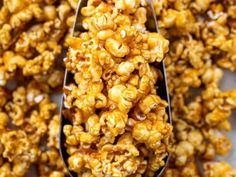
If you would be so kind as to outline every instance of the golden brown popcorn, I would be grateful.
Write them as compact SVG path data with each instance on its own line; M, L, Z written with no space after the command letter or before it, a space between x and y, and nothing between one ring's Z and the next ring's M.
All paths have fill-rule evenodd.
M204 84L208 84L212 82L217 83L221 80L219 79L222 79L223 75L223 71L217 67L211 67L207 68L205 72L204 72L202 76L202 80Z
M83 128L84 127L75 125L73 126L69 125L65 125L65 128L64 126L63 131L66 137L66 143L69 145L78 145L79 143L79 137L81 132L83 132Z
M24 1L16 0L8 0L10 1L4 0L4 7L7 7L10 13L15 13L21 10L27 6L29 5L29 1L23 0Z
M163 36L157 33L149 33L147 38L147 42L149 50L144 50L143 49L142 54L146 60L148 57L148 62L152 63L153 62L158 61L156 62L160 62L164 56L165 53L169 51L168 50L169 41L165 39L164 38ZM160 49L161 47L161 51Z
M134 0L132 1L121 0L117 0L116 2L115 0L115 7L120 10L125 10L130 11L128 10L132 11L132 9L139 6L139 2Z
M98 122L100 121L98 116L97 115L93 115L89 117L86 123L86 128L90 134L95 135L95 136L100 134L101 124Z
M122 175L126 176L130 174L134 174L135 171L138 170L137 173L138 174L144 173L147 162L142 158L141 157L137 157L139 154L138 150L132 143L132 137L128 134L123 134L119 139L117 143L117 145L107 144L103 146L99 152L92 152L87 151L82 155L80 151L74 153L69 159L70 169L71 169L78 172L79 174L86 169L86 165L92 169L91 172L94 176L109 174L117 176L122 176ZM119 155L119 152L126 152L125 155ZM117 169L118 167L122 168L118 171ZM92 159L89 161L90 157ZM97 169L98 170L93 170L93 169ZM123 165L120 164L122 163Z
M129 86L127 87L123 85L115 85L115 86L111 88L108 92L108 98L115 102L120 110L125 112L129 112L129 111L133 106L132 102L136 99L138 92L136 88L132 86Z
M45 95L41 92L43 91L47 93L46 91L42 89L42 87L40 88L39 84L34 83L36 82L32 82L28 84L26 91L27 92L26 96L27 104L31 106L34 105L39 104L43 99Z
M3 112L0 112L0 129L5 129L6 125L7 126L9 119L9 118L7 114Z
M61 53L61 41L68 28L65 23L70 14L71 9L66 1L58 1L57 5L54 0L44 0L26 1L10 0L4 2L3 6L0 11L0 34L1 38L0 47L0 94L1 98L0 105L0 115L1 119L0 124L0 137L1 141L0 146L0 176L7 177L18 177L25 176L28 172L31 165L36 163L40 154L39 146L46 143L51 147L57 147L57 140L56 138L58 130L56 111L56 105L50 102L47 94L54 88L62 84L63 76L61 71L55 69L54 57ZM43 63L42 57L34 64L34 68L44 68L45 70L36 74L32 69L25 78L21 73L29 67L30 60L37 58L37 56L45 55L45 50L52 54L49 58L54 58L50 62L50 59ZM47 161L44 165L46 172L43 176L66 176L62 161L60 160L58 167L49 167ZM50 137L44 142L43 137L47 136L49 123L52 118ZM56 148L57 157L59 160L59 153Z
M218 161L220 162L208 162L204 163L204 176L209 177L221 177L234 176L236 175L236 171L234 169L233 170L229 164L223 161Z
M79 108L82 112L83 117L87 117L95 113L95 108L96 110L95 103L96 105L95 96L89 95L84 95L79 98L81 99L76 99L73 105L77 108Z
M10 43L12 42L10 41L14 39L13 38L11 35L12 28L11 27L9 24L4 24L2 28L0 30L0 35L1 39L0 46L0 53L2 53L2 51L8 48Z
M9 18L9 13L10 13L8 8L6 6L2 6L4 7L1 7L0 12L0 27L2 27L2 26Z
M166 0L161 1L155 0L153 2L153 3L156 15L160 15L161 11L165 9L167 7L168 1Z
M164 160L162 159L167 155L165 154L158 155L160 154L156 155L150 155L147 168L146 172L146 176L154 176L156 171L165 164Z
M231 131L231 125L228 118L231 114L231 109L234 109L234 91L221 91L219 88L219 83L223 76L223 70L219 67L223 67L234 71L234 63L232 59L234 55L232 51L234 44L234 31L230 31L233 25L231 19L227 17L227 10L231 8L228 2L202 1L193 1L189 3L186 1L168 1L168 7L162 10L159 19L159 23L161 30L167 38L171 40L170 45L170 50L165 60L167 67L168 80L169 89L172 96L172 113L174 121L174 127L176 127L175 140L175 144L178 149L178 154L185 148L180 146L181 142L185 141L194 147L191 155L186 158L179 155L174 156L171 164L178 163L184 165L180 169L177 165L173 165L171 169L167 171L166 176L182 176L195 175L194 171L187 169L190 159L201 156L205 160L213 160L217 154L227 154L230 150L231 144L223 131ZM207 13L207 19L202 16L203 12ZM188 24L183 27L182 25L185 24L185 19L188 19ZM182 173L184 167L188 173ZM177 148L173 153L174 154L177 152ZM191 13L187 11L191 8ZM197 67L197 70L192 69ZM225 43L222 45L219 43ZM195 164L194 160L192 163Z
M105 47L107 51L115 57L124 57L129 54L130 49L129 48L126 44L123 44L118 41L115 40L111 38L110 38L106 40Z
M166 107L167 105L167 103L165 101L161 100L161 98L159 96L155 95L149 95L145 97L141 100L140 101L138 105L140 110L145 114L147 114L153 110L154 110L159 107Z
M79 154L73 154L73 155L69 157L68 161L69 165L69 167L71 170L79 172L81 170L81 166L82 168L84 164L83 156L82 155L78 153Z
M67 41L70 47L65 62L66 67L74 76L74 83L72 82L64 87L64 116L72 121L72 125L64 125L64 132L66 139L67 150L70 156L68 160L69 168L82 176L140 176L147 173L147 176L153 176L155 171L162 167L165 163L164 159L168 154L169 139L172 131L172 126L166 122L168 118L165 110L167 105L157 94L155 85L157 81L162 79L161 72L156 69L150 63L161 61L168 50L168 42L162 35L148 32L145 28L146 16L146 8L140 6L140 1L133 1L119 0L113 2L89 1L86 8L82 8L82 13L85 17L83 21L83 26L89 32L83 32L77 37L71 38Z
M47 177L45 176L55 177L57 174L59 177L63 176L62 177L68 176L66 174L66 170L64 166L63 162L60 157L60 155L58 151L59 150L55 148L51 148L47 150L42 152L40 155L39 159L39 163L37 165L37 172L40 177Z
M10 24L12 28L20 28L33 19L34 17L39 20L43 18L43 11L39 6L39 4L30 4L30 5L23 9L23 10L16 13L11 16L9 25Z
M176 129L176 135L175 133L176 138L179 142L183 142L183 141L187 143L187 144L191 144L190 146L194 147L194 152L203 153L205 152L206 146L204 141L204 137L203 133L199 130L194 128L195 127L182 120L178 120L175 125ZM179 149L181 150L180 147ZM176 152L175 150L174 153ZM210 149L209 147L208 149Z
M9 177L13 177L13 175L11 171L10 163L5 163L1 165L0 170L2 176L4 177L9 176Z
M23 69L23 74L26 76L34 75L39 74L46 74L50 68L51 69L53 66L55 57L52 52L46 51L45 51L40 55L31 60L27 60L25 65Z
M165 177L169 177L173 176L184 177L184 176L189 177L199 177L201 176L201 172L200 172L196 163L196 161L195 157L192 156L188 161L188 162L185 166L181 167L171 167L167 168L165 173L164 176Z
M180 11L188 8L189 5L191 1L189 0L179 0L175 1L174 5L175 9L176 9Z
M235 108L236 105L234 99L235 101L236 91L234 90L230 90L222 92L220 94L224 100L226 105L224 106L230 106L231 108Z
M215 125L225 121L226 120L227 120L230 115L230 112L226 110L225 112L225 110L221 110L217 108L215 109L214 110L214 111L207 114L205 118L207 123L214 126Z
M46 18L48 20L54 20L57 16L56 7L52 5L46 5L48 6L44 6L43 10Z
M38 156L38 149L35 145L31 144L31 143L27 137L27 136L24 131L20 130L16 131L12 130L13 131L8 131L2 134L1 142L3 145L4 146L3 157L8 159L10 162L20 159L18 160L23 160L29 163L35 162Z
M199 12L203 12L207 10L209 7L211 0L205 0L207 1L199 0L194 0L196 1L192 2L190 6L192 7L190 8L192 8Z
M3 62L7 70L7 71L12 72L16 71L17 68L23 68L26 62L24 57L20 56L21 55L17 55L10 51L6 51L5 53L4 51L3 58Z
M133 137L139 142L141 143L145 143L148 148L155 150L160 153L163 151L165 152L166 145L165 145L160 142L168 137L172 129L168 124L161 125L162 123L162 121L155 121L145 120L143 121L137 122L134 126L132 132Z
M66 1L62 1L60 5L59 5L57 9L58 13L59 19L62 20L62 21L67 19L70 14L71 10L71 8L68 2Z
M168 167L170 168L167 168L164 174L165 177L171 177L176 176L180 176L180 172L182 171L178 170L180 169L174 168Z
M153 47L153 53L156 55L147 62L158 59L162 55L155 46L161 38L153 36L147 41L148 36L145 32L146 12L145 7L139 7L139 3L145 6L145 2L135 0L131 1L121 0L115 1L113 5L121 10L112 9L109 4L96 0L89 0L88 7L82 9L82 14L89 18L84 21L84 28L89 29L94 33L81 35L83 42L71 38L71 34L68 28L72 28L75 14L70 14L72 7L75 11L78 1L76 0L61 1L49 0L22 1L16 0L5 0L4 5L0 10L0 94L1 140L3 131L7 131L7 123L11 122L23 125L16 128L26 132L30 142L35 144L42 143L41 136L48 134L47 146L56 147L56 130L58 126L58 121L55 115L55 107L47 101L42 102L53 89L62 83L62 73L55 69L55 59L46 62L49 67L42 69L43 59L32 64L33 60L48 50L58 61L57 55L61 53L61 41L65 42L66 47L69 43L74 49L84 43L83 50L90 48L90 50L79 53L81 60L85 61L79 66L70 61L73 57L68 57L66 67L74 72L80 69L81 73L76 73L76 84L67 89L74 90L73 94L67 90L67 104L71 109L67 116L77 125L86 124L82 129L82 139L92 135L96 136L101 133L101 126L97 119L101 117L100 110L111 111L117 108L117 103L108 99L107 90L121 84L127 89L127 85L133 85L126 94L121 97L135 105L151 94L156 94L154 83L162 77L155 71L149 72L150 68L146 67L145 60L137 56L143 53L149 56L148 47ZM228 118L235 106L235 90L221 91L218 85L223 75L223 68L234 71L236 67L235 58L235 2L231 0L218 1L212 0L169 0L154 1L154 6L162 35L170 40L170 50L165 60L167 67L169 91L172 96L172 113L176 130L175 139L177 150L174 150L170 168L166 172L165 176L187 177L186 176L200 177L195 161L198 156L201 164L203 160L211 161L204 165L204 176L234 176L235 172L226 162L212 162L217 154L227 154L230 149L231 144L222 131L231 131L231 125ZM118 146L110 145L104 148L110 153L107 157L104 151L100 155L94 154L92 158L96 162L86 163L87 167L79 175L84 177L103 176L101 171L89 170L93 168L100 169L98 158L102 157L107 160L116 159L125 165L106 163L106 172L110 174L125 176L136 170L136 174L131 176L140 176L147 170L146 175L153 175L152 169L156 169L162 162L161 156L152 159L148 166L148 160L137 159L120 156L117 151L123 153L122 146L131 148L131 145L125 146L125 142L132 142L126 139ZM41 161L37 163L39 176L43 177L66 176L64 169L57 150L51 148L46 152L41 153ZM2 157L1 142L0 145L0 174L5 177L25 176L31 163L25 160L16 160L12 163ZM140 109L136 108L127 120L127 125L125 131L131 132L137 122L149 120L156 122L163 116L164 106L159 109L157 105L155 113L151 112L144 116ZM120 59L105 49L105 41L114 40L123 47L127 45L130 49L127 58ZM16 78L18 82L26 81L29 77L33 79L25 89L17 87L15 91L5 87L12 78ZM110 140L102 136L99 144L101 148ZM144 156L148 149L138 147L138 151ZM72 154L78 149L74 146L69 146L68 151ZM86 62L93 62L88 75ZM83 103L73 104L75 99L82 99ZM41 102L47 105L43 108L42 103L39 111L35 111ZM22 71L27 70L27 77L20 76ZM26 63L31 63L32 68L24 69ZM166 49L167 43L162 40L162 49ZM95 107L92 109L78 109L85 106ZM187 155L187 162L180 167L175 166L184 162ZM92 52L96 59L84 54ZM122 173L116 170L118 166L122 166ZM94 78L95 82L88 82L89 78ZM104 12L109 19L101 17ZM16 114L24 111L24 116ZM120 100L113 94L114 100ZM190 150L188 147L193 147L193 154ZM185 148L188 155L182 153ZM39 67L38 72L31 72ZM137 35L136 30L143 32ZM104 85L100 79L106 80ZM85 142L84 147L89 147ZM79 108L73 108L77 104ZM78 154L85 156L83 152ZM91 24L92 21L98 25ZM96 18L91 18L94 14ZM112 110L107 110L110 106ZM196 96L193 100L189 100Z
M53 54L59 54L61 51L61 47L56 43L60 40L61 34L65 30L60 29L56 29L57 31L58 32L53 31L56 24L58 20L58 19L53 21L49 21L43 24L38 24L31 27L27 32L28 33L23 33L19 36L19 40L16 43L15 47L15 51L19 54L24 56L28 58L31 58L36 52L42 53L47 50L53 51ZM60 28L61 24L60 21L56 28Z
M54 70L49 72L49 74L43 75L35 75L33 76L36 81L40 83L44 83L48 85L48 86L52 88L56 88L62 84L63 82L64 76L63 71L62 71L55 69Z
M224 155L228 153L231 149L232 148L232 144L224 132L219 131L221 130L213 129L209 129L204 132L205 137L211 142L215 149L216 153L220 155Z
M176 152L176 165L179 166L183 166L187 163L188 159L188 158L192 156L194 152L194 148L192 144L186 141L183 141L179 143L176 147L175 154Z
M203 143L203 137L202 133L198 130L193 130L189 132L188 137L188 141L193 145L195 149L197 149L201 151L202 148L200 147L205 146L201 143Z
M234 62L235 55L235 51L234 49L236 45L236 37L234 37L236 36L232 37L232 40L228 40L229 45L227 50L227 54L226 57L222 57L218 59L220 60L216 63L220 66L224 68L226 68L232 71L236 70L235 69L235 60Z
M54 41L58 42L61 38L65 32L65 23L59 19L57 18L52 21L47 21L47 22L43 24L43 28L45 32L50 34L51 35L50 38L51 40L49 41Z
M113 138L119 135L119 134L123 134L125 130L125 126L127 121L127 115L122 112L123 111L117 110L112 110L114 111L106 112L102 113L100 119L100 123L102 132L107 136Z
M39 112L41 117L46 120L52 117L52 115L56 112L57 106L56 104L51 102L49 97L44 95L39 95L41 96L39 103L40 103L39 106Z
M227 10L228 15L233 18L235 19L236 17L236 6L234 5L230 6L229 6Z
M23 124L24 123L24 119L25 111L21 109L21 106L13 103L12 102L8 102L5 107L6 111L9 113L9 117L12 119L12 123L16 125L17 126L19 126Z
M78 0L68 0L68 2L73 9L76 10L77 4L78 4Z
M135 11L136 22L133 23L133 27L134 26L138 29L142 31L146 30L145 29L145 24L147 20L147 12L146 8L142 7L138 7L140 8L137 8L136 13Z

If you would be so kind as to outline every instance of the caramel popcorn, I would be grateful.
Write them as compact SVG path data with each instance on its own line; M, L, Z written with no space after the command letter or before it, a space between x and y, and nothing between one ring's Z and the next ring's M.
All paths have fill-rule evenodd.
M72 10L67 1L41 0L30 1L26 0L21 1L17 0L4 0L3 5L0 10L0 98L0 177L22 177L28 175L32 166L36 166L35 174L44 177L48 176L55 177L55 176L66 177L67 173L59 155L58 144L59 119L56 104L51 102L50 95L62 85L64 74L57 66L57 62L62 51L63 36L67 33L68 27L66 24L67 18L73 15ZM31 177L34 174L30 173Z
M140 1L118 1L113 2L89 1L86 7L82 8L81 13L85 16L82 26L89 31L81 33L79 37L70 39L70 46L65 63L67 69L74 74L74 82L67 85L64 89L64 116L72 121L72 125L65 125L63 129L66 136L66 144L69 155L68 161L69 169L75 172L80 176L85 176L89 174L91 176L140 176L144 174L147 176L153 176L158 169L165 165L165 158L167 157L169 149L169 139L172 131L172 127L167 121L168 117L166 111L168 104L157 95L155 86L156 82L162 78L159 71L151 65L151 63L160 62L168 50L168 46L169 42L159 34L149 32L145 29L146 15L146 8L140 6ZM133 124L129 124L129 119L133 119Z
M230 176L234 176L236 175L236 171L233 169L232 169L230 165L223 161L221 162L208 162L204 163L204 175L207 177L221 177L219 176L225 177Z
M169 91L171 96L172 104L172 115L175 129L174 138L173 153L169 168L166 172L164 176L203 176L218 176L227 176L227 170L222 169L222 174L217 164L229 168L229 174L233 171L229 165L223 162L213 162L217 155L225 155L229 153L233 145L228 138L226 132L232 129L229 119L232 111L235 107L233 99L235 90L222 91L219 86L224 73L222 67L232 71L235 71L235 63L232 59L234 55L235 24L231 22L235 21L234 12L235 1L208 1L194 0L196 1L181 0L175 1L169 0L161 3L154 1L155 8L161 33L170 41L170 49L164 60L166 65ZM209 166L205 165L202 171L199 165L209 163ZM214 169L219 169L217 173Z
M228 154L232 147L232 143L227 137L227 132L233 130L229 118L236 106L236 90L222 91L219 86L225 70L235 71L236 67L235 57L236 39L236 5L234 0L224 0L220 1L212 0L153 0L154 8L156 13L161 34L147 32L145 26L147 11L145 7L146 2L137 0L116 0L112 1L88 0L88 6L82 9L81 13L86 17L83 22L83 27L91 32L80 33L80 38L73 38L71 34L78 0L4 0L0 12L0 177L21 177L27 174L31 165L36 165L37 176L44 177L66 177L67 173L58 152L58 135L59 123L56 104L50 102L50 94L58 91L62 84L64 74L58 66L63 47L72 46L65 63L67 69L74 73L75 82L66 87L65 107L69 108L65 114L74 124L65 126L64 131L67 136L70 169L75 171L82 177L102 176L106 173L111 176L133 176L140 177L143 173L147 176L153 176L155 171L165 164L163 160L166 155L167 141L171 128L166 121L165 111L166 103L157 96L155 84L161 77L160 72L147 63L163 60L164 55L168 77L168 85L172 103L172 113L174 124L174 144L171 148L172 158L164 176L171 177L222 177L235 176L235 171L227 162L214 160L216 156Z
M46 176L55 177L55 176L60 177L65 177L67 176L66 173L62 159L61 160L60 155L58 149L54 147L53 147L41 152L39 159L39 163L37 165L38 172L38 176L42 177Z
M12 130L4 132L1 136L1 143L4 149L2 153L2 157L7 159L9 162L13 163L13 168L10 174L18 176L24 176L24 175L28 170L30 166L30 164L36 161L38 157L39 153L39 151L38 147L30 142L25 132L21 130L16 131ZM22 163L21 165L19 164Z

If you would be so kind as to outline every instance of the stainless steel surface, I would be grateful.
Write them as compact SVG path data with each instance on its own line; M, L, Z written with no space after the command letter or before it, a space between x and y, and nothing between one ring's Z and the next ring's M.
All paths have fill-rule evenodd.
M63 97L61 101L60 114L60 128L59 143L60 153L65 165L67 168L71 177L77 177L77 174L71 171L69 171L67 162L68 156L65 145L65 136L63 133L63 126L67 124L71 124L71 122L63 116L62 112L64 104L63 103ZM167 85L166 74L164 63L165 62L160 62L162 63L155 63L154 65L161 71L163 75L163 79L157 83L158 87L158 93L161 98L167 101L169 106L166 110L169 118L167 122L172 123L171 113L170 106L170 102L169 98ZM79 32L81 32L85 31L85 30L82 25L83 16L80 13L81 8L86 6L88 0L79 0L76 13L76 18L73 29L73 36L78 36ZM159 32L159 31L153 5L151 0L147 0L148 16L148 21L146 24L147 30L154 32ZM165 160L165 164L162 168L157 171L155 175L156 177L160 177L163 173L167 166L170 158L170 154L169 153ZM73 81L73 75L71 74L66 70L65 72L64 87L68 84Z

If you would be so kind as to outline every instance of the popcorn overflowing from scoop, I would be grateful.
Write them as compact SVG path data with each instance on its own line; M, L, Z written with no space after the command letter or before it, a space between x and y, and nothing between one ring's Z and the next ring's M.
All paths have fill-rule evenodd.
M64 131L67 150L69 155L68 162L69 170L76 172L80 176L88 174L91 176L129 176L133 175L140 176L144 174L147 176L153 176L159 169L165 165L165 160L169 152L170 144L170 137L172 133L172 127L168 122L168 117L166 111L168 104L158 96L158 89L156 89L156 82L162 79L161 73L157 68L153 66L153 62L160 62L164 58L164 54L168 51L168 41L158 33L149 32L145 29L146 15L147 11L145 7L141 7L139 1L116 1L112 2L94 1L88 1L87 6L82 8L81 13L85 17L82 24L88 32L83 32L79 36L70 39L69 49L65 63L68 72L73 73L74 81L67 85L64 89L64 116L68 119L72 121L72 125L64 125ZM142 25L143 29L135 28Z

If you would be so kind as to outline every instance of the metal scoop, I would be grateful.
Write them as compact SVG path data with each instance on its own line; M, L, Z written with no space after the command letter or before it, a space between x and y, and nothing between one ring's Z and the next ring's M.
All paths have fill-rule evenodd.
M63 132L63 126L67 124L71 124L71 122L63 116L62 111L64 108L64 99L62 98L61 108L60 113L60 132L59 139L60 137L59 143L60 153L65 165L67 168L70 176L73 177L77 177L78 175L74 172L70 171L68 168L68 163L67 161L69 157L65 146L66 138ZM166 110L166 111L168 115L168 122L172 124L171 112L170 107L170 102L169 98L167 85L166 74L164 63L163 60L162 62L153 64L161 71L161 72L163 76L162 80L157 82L158 90L158 94L160 97L168 102L168 106ZM87 31L83 28L82 23L83 17L80 13L81 9L87 5L88 0L79 0L76 13L76 17L73 29L73 36L78 36L79 32L82 32ZM152 0L147 0L148 6L148 12L147 16L148 22L147 20L146 26L147 30L151 31L152 32L159 32L159 31L153 5ZM168 155L165 159L165 165L157 171L155 175L156 177L160 177L164 172L168 164L170 158L170 154L168 154ZM65 72L64 87L73 81L73 75L66 70Z

